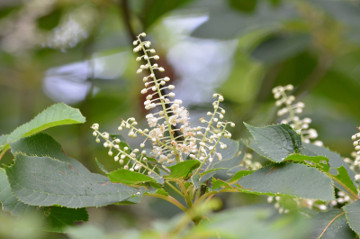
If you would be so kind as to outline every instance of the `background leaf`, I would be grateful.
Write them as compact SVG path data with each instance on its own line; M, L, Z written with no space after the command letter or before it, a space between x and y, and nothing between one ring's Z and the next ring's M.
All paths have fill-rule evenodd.
M325 201L334 200L334 189L332 185L332 181L324 174L315 168L311 168L301 164L289 163L288 164L278 165L271 165L256 171L249 175L243 177L237 182L241 187L254 193L287 195L304 198L317 199Z
M88 214L85 208L76 209L60 207L52 207L48 208L43 209L47 216L47 223L48 228L46 228L50 231L57 232L64 232L65 227L70 225L74 225L75 222L82 221L88 221Z

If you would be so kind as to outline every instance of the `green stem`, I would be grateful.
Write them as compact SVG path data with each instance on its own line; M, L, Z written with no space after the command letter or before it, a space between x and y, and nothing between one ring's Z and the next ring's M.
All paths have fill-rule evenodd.
M169 202L170 203L174 205L183 211L186 212L188 211L188 209L178 201L174 198L170 196L166 196L161 194L144 194L147 196L158 198L162 199Z

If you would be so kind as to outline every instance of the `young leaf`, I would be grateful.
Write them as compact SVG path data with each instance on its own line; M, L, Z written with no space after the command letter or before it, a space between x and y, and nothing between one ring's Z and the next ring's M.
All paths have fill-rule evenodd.
M357 196L358 192L357 189L354 184L349 175L347 169L346 171L345 167L341 166L342 167L337 168L338 174L335 176L333 176L337 187L338 185L340 188L341 189L352 194L352 195Z
M352 170L351 171L348 164L344 162L343 158L338 154L332 151L327 148L322 147L311 144L303 143L303 148L301 153L304 155L313 156L323 156L328 158L329 159L330 173L334 174L338 173L336 169L342 166L344 166L347 171L352 179L354 178L354 174Z
M356 201L351 203L343 207L344 212L345 210L347 220L350 227L353 230L359 235L360 235L360 223L359 225L360 217L360 201L358 200Z
M23 137L32 135L36 133L51 127L62 125L74 124L83 123L85 122L85 117L83 117L79 110L66 105L62 103L58 103L51 106L43 111L30 121L20 126L10 133L7 140L7 143L12 143Z
M315 230L312 238L331 239L354 239L354 233L350 229L348 225L345 217L345 213L340 209L332 209L331 211L325 212L320 213L315 216L314 219Z
M292 161L296 162L305 163L309 166L313 166L317 168L323 170L321 171L327 172L329 171L328 158L327 158L323 156L309 156L297 154L294 154L289 156L284 160L287 161Z
M197 160L186 160L168 168L172 171L171 172L169 176L166 177L173 178L188 178L191 171L199 167L200 166L200 162Z
M8 135L1 135L0 138L0 151L7 143L7 141Z
M259 154L270 160L277 162L281 162L285 160L285 158L292 154L300 152L301 148L301 137L289 126L284 124L278 125L274 125L263 127L254 127L245 123L244 123L247 128L253 137L249 146L251 148Z
M136 193L136 189L120 184L113 184L105 177L101 175L92 173L84 168L80 168L78 165L74 166L72 164L47 157L40 157L17 154L15 164L5 170L14 195L21 201L29 205L42 206L46 206L59 205L71 208L77 208L95 206L102 206L126 200Z
M241 187L248 191L260 194L277 195L286 195L304 198L317 199L324 201L333 200L334 198L334 190L331 179L315 168L308 167L301 164L289 163L282 165L271 165L256 171L249 175L243 177L237 182Z
M46 219L48 224L47 226L48 226L47 230L55 232L64 232L64 228L71 225L74 225L75 222L82 221L88 221L88 214L85 208L75 209L71 208L57 207L51 207L47 208L42 209L44 210L45 215L47 215Z
M118 169L107 174L112 183L122 183L130 185L135 184L143 184L147 182L150 182L157 183L156 180L148 176L141 173L135 172L133 172L129 170L122 169Z

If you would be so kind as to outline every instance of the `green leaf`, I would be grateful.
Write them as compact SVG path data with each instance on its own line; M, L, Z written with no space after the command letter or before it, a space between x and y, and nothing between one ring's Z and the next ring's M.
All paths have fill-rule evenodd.
M264 1L259 2L255 12L252 14L241 13L232 9L221 1L214 1L218 4L210 10L209 20L201 25L192 32L191 36L199 38L228 39L230 39L243 36L251 32L260 30L263 31L275 31L281 27L282 22L295 18L297 14L292 4L282 4L281 6L274 8L269 6L269 4Z
M47 30L51 30L57 26L60 22L60 21L62 14L62 9L58 8L55 9L44 16L41 17L37 19L37 24L40 29Z
M87 221L88 219L87 213L85 208L79 209L74 209L54 207L48 207L40 210L48 224L48 228L47 229L51 231L62 232L62 230L65 226L72 225L76 221ZM22 216L32 212L40 211L33 206L27 205L21 202L12 194L9 182L8 181L5 170L0 169L0 201L2 205L2 210L6 211L13 215L18 216Z
M79 110L66 105L62 103L58 103L51 106L43 111L30 121L20 126L10 133L7 140L8 143L12 143L18 140L23 137L29 136L46 129L52 127L61 125L76 124L85 122L85 117L82 116Z
M294 214L278 216L274 215L274 211L269 208L243 207L226 210L209 216L210 220L204 220L197 226L191 228L186 238L214 238L243 239L257 239L261 238L272 239L300 239L309 238L311 225L310 220L307 218Z
M256 9L257 4L257 0L246 1L242 0L228 0L229 5L234 9L235 9L241 12L251 13L252 12Z
M1 135L0 138L0 149L1 151L3 147L7 145L7 141L8 135Z
M75 222L82 221L88 221L88 214L85 208L75 209L71 208L57 207L51 207L49 208L44 208L43 210L45 214L46 215L47 215L46 219L48 223L48 227L47 230L55 232L64 232L64 229L68 226L74 225Z
M316 229L312 238L337 239L351 239L355 238L353 233L350 229L347 223L344 212L340 209L332 209L331 211L325 212L320 213L314 217L314 224Z
M344 162L343 158L338 154L326 148L318 146L311 144L303 143L303 148L301 152L303 155L314 156L323 156L328 158L329 162L330 169L330 173L335 174L337 173L337 168L341 167L341 166L345 167L349 174L352 179L354 178L354 173L350 169L348 164Z
M249 175L243 177L237 182L241 187L257 194L280 195L286 195L304 198L317 199L324 201L333 200L334 198L334 190L331 179L315 168L308 167L302 164L289 163L281 165L271 165L256 171Z
M321 171L327 172L329 171L328 158L327 158L323 156L309 156L297 154L294 154L289 156L284 160L287 161L292 161L296 162L305 163L309 166L313 166L317 168L323 170Z
M360 223L359 225L360 217L360 200L355 201L343 207L344 212L345 210L347 220L350 227L353 230L359 235L360 235Z
M27 204L37 206L46 206L59 205L71 208L77 208L95 206L102 206L126 200L130 198L133 194L137 193L136 189L120 184L113 184L104 176L92 173L82 166L70 163L47 157L28 156L17 153L15 164L11 167L7 168L6 171L13 193L19 200Z
M200 166L200 162L197 160L186 160L168 168L171 170L170 176L169 174L167 177L172 178L188 178L191 171L199 167Z
M149 1L145 1L145 5L143 14L144 18L144 27L147 28L150 26L157 20L165 14L188 3L194 0L170 0L172 1L164 0L147 0Z
M16 199L16 197L12 194L9 182L6 173L4 169L0 169L0 201L2 205L2 210L8 212L13 215L21 215L25 214L34 210L35 209L31 206L25 204Z
M148 176L141 173L135 172L129 171L131 170L122 169L118 169L107 174L112 183L122 183L130 185L135 184L143 184L147 182L151 182L156 183L158 182L154 179Z
M285 160L289 155L300 152L301 146L301 137L288 125L283 124L279 125L274 125L263 127L254 127L245 123L244 123L247 128L251 134L253 138L251 140L249 147L251 148L259 154L275 162L281 162Z
M311 43L311 39L310 35L304 34L291 35L277 34L278 35L272 36L264 41L260 44L251 52L251 56L257 60L266 63L275 63L286 59L299 53L307 48Z
M242 170L240 171L239 171L232 177L230 181L234 181L238 180L243 177L249 175L253 173L253 171L249 170Z
M353 195L358 195L358 191L350 177L347 170L342 166L338 168L337 167L338 174L335 176L334 174L335 181L337 183L336 186L340 186L340 189L347 192L351 193Z

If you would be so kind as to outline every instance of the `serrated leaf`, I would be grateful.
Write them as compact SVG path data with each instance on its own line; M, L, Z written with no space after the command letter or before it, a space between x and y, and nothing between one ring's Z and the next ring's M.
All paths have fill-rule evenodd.
M359 235L360 235L360 223L359 225L360 217L360 200L355 201L343 207L344 212L345 210L347 220L350 227L353 230Z
M320 169L325 172L327 172L329 171L328 158L327 158L323 156L309 156L297 154L294 154L289 156L284 160L287 161L293 161L303 163L305 163L311 166L313 166Z
M68 226L74 225L75 222L82 221L88 221L88 214L85 208L75 209L71 208L57 207L51 207L49 208L44 208L43 210L45 214L46 215L47 215L46 219L48 224L47 225L47 230L54 232L64 232L64 229Z
M107 174L112 183L122 183L130 185L133 184L143 184L149 182L157 183L158 182L154 179L148 176L137 172L133 172L129 170L122 169L118 169Z
M338 168L337 169L338 172L337 175L334 175L335 181L340 187L340 189L341 189L352 194L353 195L357 195L358 193L357 189L354 184L349 175L347 169L346 171L345 167L342 166Z
M314 224L316 229L313 234L313 238L334 239L354 239L354 233L350 229L347 223L344 212L340 209L332 209L331 211L325 212L320 213L314 217Z
M12 194L9 182L6 173L4 169L0 169L0 201L2 205L2 210L10 213L10 214L18 216L18 215L22 215L29 212L33 211L34 209L33 207L25 204L16 199L16 197Z
M256 171L249 175L243 177L237 182L242 188L258 194L279 195L286 195L304 198L316 199L324 201L334 200L334 190L331 179L315 168L308 167L302 164L288 163L281 165L271 165Z
M200 166L200 162L197 160L186 160L168 168L171 170L170 176L169 174L167 177L172 178L188 178L191 171L199 167Z
M250 147L259 154L275 162L281 162L285 160L285 158L292 154L300 152L302 143L301 142L301 137L288 125L283 124L279 125L274 125L263 127L254 127L245 123L244 123L247 128L251 134L253 138L249 147Z
M62 103L58 103L51 106L43 111L30 121L20 126L10 133L7 140L8 144L16 141L23 137L29 136L46 129L51 127L63 125L85 123L85 117L83 117L79 110L66 105Z
M14 165L6 169L6 172L14 195L21 201L27 204L37 206L46 206L59 205L71 208L77 208L95 206L102 206L126 200L130 198L133 194L137 193L136 189L120 184L111 183L107 178L101 175L89 172L85 167L73 166L73 164L46 157L28 156L17 153Z
M311 156L323 156L328 158L329 162L330 169L330 173L334 174L338 173L336 169L342 166L344 166L347 170L349 174L352 179L354 178L354 173L350 169L348 164L344 162L343 158L338 154L332 151L327 148L322 147L311 144L303 143L303 148L301 152L301 154Z

